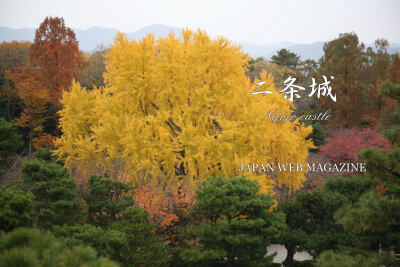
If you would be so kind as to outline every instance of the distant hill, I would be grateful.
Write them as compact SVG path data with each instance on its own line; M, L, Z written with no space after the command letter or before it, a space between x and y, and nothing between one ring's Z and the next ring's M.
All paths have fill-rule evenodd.
M301 56L301 60L312 59L318 61L323 55L323 46L325 42L316 42L309 44L285 44L285 43L274 45L267 44L265 45L257 45L246 43L242 43L243 50L249 53L253 58L262 57L269 60L273 55L277 54L277 51L284 48ZM392 54L395 53L400 53L400 44L392 43L388 48L388 53ZM374 44L366 44L366 47L374 47Z
M276 54L278 49L285 48L301 56L301 60L310 59L319 60L323 54L323 46L324 42L317 42L309 44L297 44L289 42L266 44L256 44L245 42L238 42L247 53L253 58L262 57L266 59L270 59L272 55ZM118 31L117 29L98 27L92 27L85 30L74 29L81 49L88 52L95 50L100 44L106 47L113 42L114 37ZM174 32L176 36L181 36L181 28L158 24L154 24L143 28L135 32L127 33L127 36L131 39L139 40L149 33L154 33L156 38L163 37L167 37L170 31ZM14 29L6 27L0 27L0 42L5 41L9 42L14 40L21 41L34 41L35 29L28 28L20 29ZM390 53L400 52L400 44L392 43L388 49L389 54ZM365 46L372 46L372 44L368 44Z
M289 42L278 43L268 44L256 44L245 42L238 43L242 45L242 49L247 52L250 56L255 57L253 58L261 57L261 56L268 59L279 50L282 48L286 48L296 44Z
M153 25L145 27L137 31L130 33L128 33L128 37L135 40L138 40L144 37L148 34L150 33L154 33L156 39L160 37L168 37L168 35L171 31L175 33L175 36L181 36L181 33L182 29L180 28L162 25L160 24L155 24L157 25Z
M300 55L302 60L309 59L318 60L322 57L323 53L323 48L324 42L315 42L317 43L305 44L295 44L286 47L288 50L297 54ZM269 59L272 55L276 54L276 51L274 51L266 56Z
M287 43L269 44L261 45L257 44L257 45L249 43L241 43L244 51L254 58L260 57L264 57L265 59L269 59L276 54L279 49L285 48L301 56L301 59L311 59L318 60L323 54L323 48L324 42L319 42L308 44L297 44L286 42Z
M80 49L88 52L96 49L100 45L108 46L112 43L115 36L120 30L109 28L96 27L92 27L85 30L73 29L79 42ZM148 26L136 31L131 33L127 33L128 37L136 40L140 39L144 37L149 33L154 33L155 38L163 37L167 37L170 31L171 31L180 36L181 32L180 28L157 24L155 25ZM0 42L6 41L9 42L14 40L21 41L33 41L35 34L35 29L25 28L27 29L14 29L6 27L0 27Z
M33 41L35 34L35 29L30 28L14 29L6 27L0 27L0 42L4 41L9 42L14 40L19 41Z
M91 51L96 49L97 47L102 45L106 47L113 42L113 39L118 32L118 30L116 29L96 27L92 27L85 30L75 29L74 30L76 34L76 38L78 39L80 48L81 49L87 52Z

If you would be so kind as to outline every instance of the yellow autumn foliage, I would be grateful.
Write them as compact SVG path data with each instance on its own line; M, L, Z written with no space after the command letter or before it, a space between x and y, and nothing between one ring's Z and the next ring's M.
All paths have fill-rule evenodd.
M262 119L270 109L278 109L280 113L290 115L294 106L275 89L272 75L262 74L261 80L268 82L261 89L273 91L270 95L251 95L257 86L251 83L244 73L249 57L240 48L221 36L213 40L203 31L184 30L180 39L171 34L166 38L155 39L151 34L139 41L130 41L124 34L118 34L106 57L105 87L88 91L77 83L73 83L70 92L65 92L62 101L64 107L60 112L60 125L64 134L57 141L57 154L65 158L66 165L75 176L106 172L113 177L128 177L135 184L158 182L175 185L188 184L193 185L212 176L223 174L227 177L244 174L238 171L241 163L292 162L305 163L312 142L304 140L311 132L311 127L305 127L298 122L274 123ZM305 177L303 172L280 172L273 178L261 173L244 173L248 178L258 180L263 192L269 192L275 184L284 184L293 189L299 188Z

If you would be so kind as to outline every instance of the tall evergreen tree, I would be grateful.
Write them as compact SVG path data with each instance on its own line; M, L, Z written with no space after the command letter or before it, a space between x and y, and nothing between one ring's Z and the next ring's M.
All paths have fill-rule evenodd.
M299 56L292 52L286 49L282 49L278 51L277 50L277 54L272 56L271 58L271 62L281 66L285 66L294 69L296 69L300 62L300 56Z
M32 226L33 222L31 214L33 207L33 202L34 196L29 192L25 192L19 189L14 188L10 187L4 187L0 189L0 224L1 230L8 231L18 227L28 227Z
M400 122L388 126L384 131L385 138L396 148L390 151L381 151L383 150L369 148L361 151L359 155L360 159L367 161L367 169L372 176L380 179L384 182L388 182L400 185ZM396 101L397 111L400 111L400 84L395 84L389 81L387 81L381 84L381 94L386 97L390 97Z
M304 192L297 196L295 200L284 202L279 205L278 210L286 213L286 223L287 227L280 231L276 241L284 244L288 252L285 262L285 266L293 266L294 253L298 250L307 250L315 257L325 250L335 248L344 237L342 229L339 225L335 223L333 217L338 208L342 206L346 201L345 197L336 192L319 190L311 192Z
M266 266L271 263L271 257L266 257L266 247L283 224L283 217L281 213L273 213L268 210L274 205L272 196L258 193L259 187L255 181L248 180L244 177L235 177L227 179L221 176L210 178L202 183L196 194L196 203L192 209L191 214L196 221L186 229L183 235L185 242L179 253L180 258L188 265L193 266Z
M12 158L18 150L22 147L23 143L22 144L21 136L18 132L16 125L12 123L7 122L4 118L0 118L0 175L2 174L3 170L10 166L11 162L12 162Z
M24 182L23 186L35 196L34 207L34 211L33 213L39 227L50 229L55 225L73 224L82 217L80 206L81 202L77 197L77 188L76 181L72 178L68 177L66 170L60 165L53 161L47 161L35 158L35 159L22 163L22 173Z
M88 206L88 222L95 225L103 227L109 226L114 222L119 219L123 210L133 205L133 196L129 192L131 187L126 183L113 180L104 176L92 175L88 182L88 192L83 196Z

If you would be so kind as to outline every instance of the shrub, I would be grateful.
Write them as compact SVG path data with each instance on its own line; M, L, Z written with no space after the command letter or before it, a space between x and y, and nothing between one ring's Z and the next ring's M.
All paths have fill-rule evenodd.
M345 162L351 162L357 160L357 153L361 150L367 148L377 148L382 149L387 151L391 149L389 142L385 140L382 136L381 137L376 129L367 128L362 130L355 128L351 129L343 129L338 131L334 134L326 139L326 144L320 147L320 153L325 155L332 161L336 163Z

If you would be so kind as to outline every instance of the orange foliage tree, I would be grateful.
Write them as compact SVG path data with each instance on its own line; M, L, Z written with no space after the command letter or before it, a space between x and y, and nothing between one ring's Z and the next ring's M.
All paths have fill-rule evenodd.
M359 42L358 36L354 33L340 34L338 38L324 44L324 55L321 59L320 66L320 73L325 75L334 77L330 85L337 96L337 102L322 100L318 102L318 107L322 109L326 109L330 108L335 114L333 118L325 123L334 126L338 126L351 127L360 125L364 111L364 105L363 100L365 96L365 83L362 76L362 69L366 61L364 50L364 44Z
M0 43L0 116L5 117L7 121L13 120L18 114L19 109L21 105L21 101L18 96L18 93L15 87L7 76L7 72L12 69L18 67L25 65L29 58L29 48L31 44L30 42L21 42L14 41L10 42L6 42Z
M400 82L400 57L399 53L396 53L391 55L391 63L388 69L388 77L387 77L391 82L396 83Z
M149 218L153 223L157 225L156 232L164 235L164 239L172 242L175 236L175 233L173 227L180 222L185 215L189 208L193 204L194 198L194 192L188 188L181 188L178 190L171 188L167 188L160 185L144 185L136 188L135 191L135 203L148 211L150 215Z
M51 102L56 109L60 108L60 97L62 92L68 88L73 79L77 79L82 68L85 67L85 56L79 49L75 34L72 29L65 26L64 18L57 18L47 17L36 31L35 39L33 44L27 43L23 43L18 46L12 43L12 47L29 47L29 59L25 59L24 66L18 66L12 62L8 65L12 65L8 72L8 77L14 84L18 97L24 102L24 109L20 117L14 120L22 127L29 129L29 154L31 154L32 146L41 147L47 144L52 145L54 137L44 132L44 123L47 123L54 113L53 122L54 120L53 129L57 129L57 121L55 111L49 104Z
M388 98L384 98L380 95L379 90L381 82L387 79L391 57L387 50L389 46L388 40L383 39L377 39L375 42L375 50L369 47L366 52L368 63L364 68L364 78L366 81L367 86L365 96L368 107L363 116L363 121L373 127L380 123L380 118L382 113L388 111L392 111L393 102L394 101Z
M35 39L30 49L30 58L33 63L38 65L41 70L41 81L50 91L51 100L56 107L60 107L60 98L63 91L68 89L73 79L77 79L81 70L85 67L85 56L79 49L78 43L74 31L66 26L63 18L55 17L46 17L37 30L36 29Z
M39 75L39 69L28 64L27 66L14 69L12 72L8 72L8 75L13 82L18 91L18 96L24 103L24 108L20 117L14 120L18 123L18 125L29 130L28 136L29 138L29 156L31 155L32 149L32 142L41 138L43 131L42 125L45 120L46 105L49 100L49 96L48 91L37 78Z

